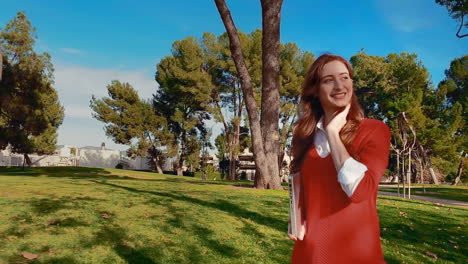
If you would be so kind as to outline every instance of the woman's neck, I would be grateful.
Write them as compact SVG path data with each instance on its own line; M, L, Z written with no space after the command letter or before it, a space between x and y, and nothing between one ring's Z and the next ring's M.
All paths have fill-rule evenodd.
M323 119L323 124L324 130L328 124L332 119L334 115L335 112L334 111L330 111L324 110Z

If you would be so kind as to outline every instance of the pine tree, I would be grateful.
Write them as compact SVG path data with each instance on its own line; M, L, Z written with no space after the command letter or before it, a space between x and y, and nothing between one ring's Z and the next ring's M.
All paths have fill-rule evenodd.
M0 48L3 52L3 75L0 84L0 150L10 146L13 152L24 154L26 163L32 165L28 155L33 153L42 154L49 154L55 152L57 136L57 129L63 121L64 111L59 102L58 94L53 87L53 68L50 55L46 53L38 54L33 49L36 37L35 31L24 12L18 12L15 18L7 24L5 28L0 31Z
M434 117L439 119L441 124L440 128L432 136L439 140L434 143L434 154L437 158L437 163L445 175L456 184L462 179L466 178L467 173L465 160L467 155L468 143L468 138L467 134L468 130L468 115L467 111L468 107L468 54L459 58L452 60L449 69L445 71L446 78L439 83L437 92L434 96L434 100L440 102L438 111Z
M93 96L90 103L90 107L94 111L93 117L106 124L105 129L106 135L112 138L115 143L131 146L127 152L129 157L134 158L137 156L144 157L150 156L151 165L158 173L162 173L161 165L166 158L172 156L170 144L171 136L167 129L166 119L158 114L152 106L150 102L140 99L137 92L130 84L121 82L114 80L107 88L109 97L98 99Z
M174 42L172 49L172 56L164 57L157 66L156 79L160 86L160 88L154 96L153 103L154 108L164 116L167 120L169 129L174 136L174 141L173 145L177 147L177 158L176 165L177 175L182 175L182 168L187 165L200 163L196 160L199 157L200 149L199 143L197 139L199 135L206 133L204 121L210 119L210 105L212 101L211 94L213 87L212 79L208 71L210 66L205 63L203 51L199 42L194 37L190 37L183 40Z

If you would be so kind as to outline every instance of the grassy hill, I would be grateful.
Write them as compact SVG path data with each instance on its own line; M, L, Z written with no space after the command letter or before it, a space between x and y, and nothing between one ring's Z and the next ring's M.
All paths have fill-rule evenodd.
M235 186L231 182L214 181L201 181L200 179L112 169L86 168L67 168L0 169L0 263L165 263L289 263L293 242L286 237L288 210L288 196L286 191L259 190ZM467 228L468 210L464 208L438 205L413 200L409 201L394 197L379 196L378 207L380 217L382 244L387 263L463 263L467 258Z

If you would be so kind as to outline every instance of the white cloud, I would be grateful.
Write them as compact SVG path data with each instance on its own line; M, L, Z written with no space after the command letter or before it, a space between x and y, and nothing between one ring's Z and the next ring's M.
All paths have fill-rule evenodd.
M84 105L81 103L76 103L77 100L86 100L88 105L92 95L99 97L108 95L106 86L110 84L112 80L117 80L130 83L137 91L141 98L151 98L153 93L157 90L158 85L152 78L148 77L144 71L124 71L116 69L99 69L71 66L66 67L62 66L55 66L55 86L59 93L60 99L70 104L75 103L73 104Z
M382 15L389 24L396 30L407 33L416 31L422 29L429 29L438 23L441 19L439 12L436 14L427 11L432 10L432 7L428 7L427 0L410 0L412 1L404 0L377 0L376 3ZM430 4L436 5L434 2Z
M59 128L59 135L58 144L79 145L100 145L100 141L112 145L111 140L106 137L103 130L104 124L92 118L89 105L92 95L100 98L107 95L107 90L106 86L110 84L112 80L117 80L130 83L139 94L140 98L146 99L150 99L158 87L156 81L144 71L127 71L116 69L105 69L89 68L78 66L68 66L56 65L54 74L55 76L55 83L54 87L57 89L60 101L65 109L65 118L63 123ZM124 148L120 145L119 149Z
M60 50L65 53L76 54L81 54L84 52L82 51L77 49L69 48L61 48Z

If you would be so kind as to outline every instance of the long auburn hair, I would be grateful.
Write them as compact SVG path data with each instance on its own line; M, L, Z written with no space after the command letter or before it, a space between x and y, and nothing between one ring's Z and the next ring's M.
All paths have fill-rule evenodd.
M299 114L299 118L295 124L292 142L292 151L293 159L291 163L291 172L294 173L300 170L303 161L306 154L312 145L317 124L320 118L325 114L319 99L319 93L321 78L320 78L324 65L333 61L338 61L343 63L346 67L349 73L351 79L353 79L353 74L351 66L347 60L339 56L330 54L324 54L319 57L311 66L306 75L302 87ZM364 118L364 113L359 103L353 86L353 92L350 109L347 118L347 122L341 130L339 134L341 139L349 153L354 158L359 160L356 154L351 147L353 140L359 126L360 121Z

